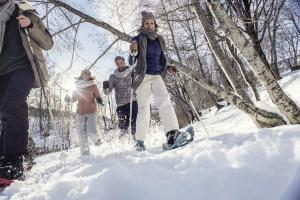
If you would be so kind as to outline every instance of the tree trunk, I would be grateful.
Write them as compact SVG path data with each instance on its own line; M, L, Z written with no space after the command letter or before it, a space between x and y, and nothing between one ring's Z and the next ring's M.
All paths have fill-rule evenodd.
M234 46L233 46L228 38L225 38L226 43L229 50L236 63L237 63L241 72L243 78L252 92L256 100L256 101L260 101L260 97L256 87L256 85L252 79L252 77L249 77L249 76L246 71L244 65L242 61L237 54L237 52L235 50Z
M300 123L300 110L298 106L285 94L280 86L277 82L276 78L260 57L257 52L249 41L238 28L231 20L222 6L218 0L211 0L210 2L206 1L210 9L219 23L220 29L231 41L240 51L247 61L252 68L258 78L263 85L270 96L272 101L279 109L288 119L291 124L296 124Z
M221 87L215 85L209 84L204 81L200 79L198 79L192 75L187 74L183 72L179 72L186 76L190 78L202 87L223 98L230 103L249 115L250 115L253 120L257 126L261 128L266 127L273 127L286 124L282 117L277 114L269 112L268 112L257 107L252 103L247 101L235 94L229 91L225 90Z
M205 15L205 11L201 8L200 4L197 0L196 2L197 2L195 6L197 15L204 30L205 34L205 36L214 55L221 68L231 85L235 93L243 98L248 101L251 102L251 100L243 88L240 82L235 75L235 73L232 67L231 66L230 68L231 64L218 43L215 36L216 34L212 26L209 22Z

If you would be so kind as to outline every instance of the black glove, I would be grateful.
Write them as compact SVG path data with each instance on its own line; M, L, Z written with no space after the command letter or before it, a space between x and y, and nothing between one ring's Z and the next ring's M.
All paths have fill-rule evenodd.
M100 97L96 97L96 100L98 104L103 105L104 105L103 102L102 98Z
M109 81L103 81L103 89L108 89L109 87Z
M168 65L170 66L167 66L167 71L169 71L171 73L176 73L178 71L176 67L177 66L172 65Z

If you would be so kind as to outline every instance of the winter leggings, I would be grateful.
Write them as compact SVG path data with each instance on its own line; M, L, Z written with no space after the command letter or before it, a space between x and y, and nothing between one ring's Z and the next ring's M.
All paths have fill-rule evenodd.
M123 131L127 130L129 126L130 110L130 103L117 107L117 111L119 123L119 128ZM136 121L138 110L138 105L136 101L133 101L132 104L132 112L131 129L131 134L134 135L135 135L136 129Z
M1 124L0 147L0 155L10 155L23 154L27 152L28 136L28 130L29 126L28 119L28 111L27 98L33 86L34 82L34 75L32 70L30 66L25 66L27 67L22 67L0 77L0 118Z
M77 132L79 140L80 148L81 155L89 155L90 153L90 151L88 143L88 135L90 138L94 143L95 144L100 141L100 138L97 132L97 114L95 113L97 112L89 114L81 115L77 113L76 116L76 122Z
M171 102L169 94L162 78L160 75L148 75L146 74L144 79L140 86L137 89L138 113L137 117L136 134L136 140L145 140L147 131L148 131L150 119L150 104L152 100L152 94L154 97L155 102L156 100L156 105L159 110L159 114L162 121L163 126L165 133L166 133L172 130L178 130L179 128L177 117L175 111Z

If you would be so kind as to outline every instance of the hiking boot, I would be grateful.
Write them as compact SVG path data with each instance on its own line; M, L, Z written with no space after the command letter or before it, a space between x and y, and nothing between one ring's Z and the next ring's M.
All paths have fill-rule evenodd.
M167 138L167 144L170 146L174 145L175 142L177 138L180 133L180 131L178 130L174 130L170 131L166 134Z
M145 151L144 141L142 140L136 140L136 141L135 147L136 151L142 152L140 151Z
M9 155L5 156L4 155L0 156L0 178L8 179L10 180L21 179L23 175L24 170L23 165L23 155Z

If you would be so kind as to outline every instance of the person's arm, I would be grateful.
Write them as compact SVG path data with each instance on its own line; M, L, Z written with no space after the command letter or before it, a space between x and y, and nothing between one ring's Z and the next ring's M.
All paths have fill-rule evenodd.
M132 66L136 63L137 57L138 56L134 56L130 54L129 55L128 61L130 66Z
M100 92L97 86L95 85L94 93L94 97L97 97L95 98L100 97L101 98Z
M109 95L112 90L113 90L114 86L114 82L113 75L110 75L108 82L107 80L105 85L104 83L103 86L103 92L107 95Z
M29 18L31 22L30 26L26 28L28 31L29 37L37 43L39 47L43 49L44 50L50 50L53 46L53 42L52 37L50 33L46 27L44 25L41 19L36 15L32 13L29 13L25 16Z
M101 96L100 93L100 92L97 86L95 85L94 93L94 97L96 98L97 103L103 105L103 101Z
M133 37L130 45L129 58L128 60L130 65L133 66L135 63L137 59L138 55L138 36L134 36L136 37Z

